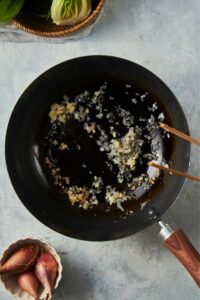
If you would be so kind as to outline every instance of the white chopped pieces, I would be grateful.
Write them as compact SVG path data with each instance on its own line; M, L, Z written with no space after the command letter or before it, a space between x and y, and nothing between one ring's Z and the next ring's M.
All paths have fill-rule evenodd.
M158 116L158 120L162 122L163 120L164 122L165 117L163 113L160 113Z
M72 205L77 205L86 210L98 205L103 199L105 204L107 205L106 212L110 212L112 206L116 207L127 216L134 212L123 208L127 206L123 203L134 198L138 189L147 190L156 182L146 174L134 175L137 170L137 166L142 165L142 161L157 160L156 151L152 150L151 153L144 153L143 148L144 144L149 146L152 142L152 130L158 127L157 121L163 121L165 117L162 112L155 118L153 113L156 111L157 116L158 105L156 102L150 103L148 93L140 93L135 91L133 86L128 83L124 85L123 89L122 99L118 99L118 95L114 92L108 90L108 83L104 82L100 88L93 92L87 90L71 99L64 94L62 103L54 103L50 108L49 115L51 130L49 141L50 146L54 151L59 150L59 155L61 159L68 157L70 153L81 156L82 150L84 155L75 167L79 176L79 172L84 175L83 181L77 180L73 175L71 179L68 168L65 175L62 169L53 157L47 155L45 162L49 168L54 180L54 184L60 188ZM91 152L84 153L88 146L94 147L95 158L102 160L103 170L96 169L86 156ZM139 107L147 103L147 115L138 114L133 113L133 109L137 112ZM111 179L113 175L114 180L112 184L106 182L106 173L108 173ZM129 108L122 100L126 100L131 107ZM76 136L73 136L73 125L75 129ZM141 209L146 205L142 202ZM170 137L167 133L166 137ZM132 103L136 105L130 105Z
M170 138L172 136L170 135L172 134L168 133L166 134L167 138Z
M96 188L99 188L103 183L102 178L100 177L94 176L93 186Z
M84 209L88 209L89 205L90 205L89 200L89 192L87 188L88 187L81 187L73 186L69 188L67 192L68 194L69 199L72 205L75 205L73 204L78 203L79 205L79 207L83 207Z
M53 139L52 144L56 146L57 144L58 146L58 141L56 140L54 140Z
M96 125L93 121L93 123L84 123L84 128L90 135L90 133L95 134L96 132Z
M151 107L148 107L148 110L152 112L155 112L158 108L158 106L156 102L155 101Z
M72 186L68 189L67 193L70 201L72 205L77 204L84 209L88 209L88 208L98 204L98 199L97 201L96 195L93 189L90 189L89 191L88 187L84 187Z
M103 117L103 113L100 113L95 116L99 119L102 119Z
M84 96L89 96L90 92L89 94L89 91L85 91L84 94Z
M117 133L113 126L110 126L110 133L114 139L115 138L117 137Z
M49 115L51 122L59 121L60 122L65 123L69 118L70 120L71 116L74 112L76 108L76 104L73 102L69 102L65 104L58 104L56 103L52 105L50 110Z
M91 192L96 193L98 194L102 192L102 189L104 184L102 178L97 176L94 176L92 184L93 191Z
M105 151L110 162L113 163L118 166L119 170L118 176L119 178L119 182L122 182L124 177L127 170L134 170L137 158L140 153L143 142L144 141L140 140L133 127L131 127L125 135L121 138L117 139L118 138L113 138L109 143L108 141L108 137L103 130L102 132L101 130L101 135L97 143L100 147L100 151L104 152ZM116 133L113 126L111 126L110 129L111 134L115 137L116 137Z
M124 136L120 139L112 139L110 143L110 150L107 155L108 155L109 160L111 161L119 167L119 173L122 173L122 176L125 175L126 170L134 170L136 162L141 150L140 146L138 144L138 140L137 142L135 141L139 139L138 138L132 127L131 127L125 136Z
M82 106L80 106L78 110L74 112L74 118L79 121L81 121L79 122L85 121L86 117L89 113L89 108L85 108Z
M59 149L62 151L70 149L69 148L69 146L65 143L62 142L59 147Z
M106 200L110 205L120 203L126 201L127 201L128 198L126 194L122 192L116 191L116 189L115 188L111 188L110 186L107 187L106 196Z
M141 101L143 102L145 100L146 96L146 94L144 94L140 96Z
M137 100L134 98L131 100L133 104L137 104Z

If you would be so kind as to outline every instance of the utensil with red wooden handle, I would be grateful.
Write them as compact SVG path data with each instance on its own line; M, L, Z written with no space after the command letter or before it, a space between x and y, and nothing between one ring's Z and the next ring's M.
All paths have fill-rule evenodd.
M157 222L161 227L160 235L163 239L163 245L178 259L191 275L199 287L200 287L200 255L198 252L189 240L186 235L182 229L172 228L174 227L169 225L164 222L164 221L161 220Z

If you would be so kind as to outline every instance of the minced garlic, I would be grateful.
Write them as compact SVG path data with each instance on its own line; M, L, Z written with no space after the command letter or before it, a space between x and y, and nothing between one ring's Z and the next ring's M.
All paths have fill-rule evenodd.
M126 171L126 169L134 170L136 163L138 157L140 153L141 147L135 147L136 143L135 142L138 138L135 132L133 127L131 127L128 131L125 136L120 139L112 139L110 143L110 151L108 154L109 159L114 162L114 164L118 165L118 166L122 173Z
M109 95L109 89L106 93L107 83L105 83L93 94L87 91L75 97L72 102L67 96L63 97L64 101L60 104L56 103L51 106L49 114L50 122L53 123L49 135L51 138L50 142L54 149L56 148L62 151L71 149L71 142L74 148L74 141L67 140L68 134L68 121L73 119L76 123L70 123L69 127L78 122L80 123L80 135L84 131L83 138L87 134L95 143L105 160L105 164L117 179L119 186L106 185L102 178L93 170L87 160L82 162L80 167L84 168L84 172L88 173L90 181L89 186L80 187L75 185L71 185L72 180L70 179L69 174L62 174L61 170L47 158L45 162L50 169L51 173L54 177L54 183L62 189L64 193L68 195L69 200L72 205L76 204L80 207L86 209L94 205L98 205L99 201L103 196L109 206L114 204L123 212L122 203L131 199L128 191L134 193L139 186L146 190L155 182L146 174L141 174L137 177L134 177L134 171L136 167L136 163L140 164L142 159L156 159L154 152L142 154L143 144L145 140L151 141L151 134L147 135L143 133L143 128L135 124L136 120L131 111L115 101L110 108L106 103L106 100L115 100L115 98ZM140 122L146 122L146 128L149 133L156 128L156 121L152 113L149 119L139 118ZM135 99L130 94L130 99L135 105L139 101L144 101L147 94L141 95L135 92ZM156 102L149 109L150 113L158 108ZM165 115L161 113L157 119L162 121ZM75 150L83 149L82 145L77 144ZM131 84L126 84L125 89L131 89ZM129 91L126 90L125 94L129 95ZM61 154L65 156L66 151Z
M87 188L88 187L81 187L73 186L71 187L70 187L68 191L68 195L69 199L72 204L73 205L78 202L81 206L82 205L87 202L88 202L89 198L89 192Z
M123 192L120 192L115 189L116 188L111 188L110 186L108 187L107 188L106 194L105 198L106 200L110 205L115 204L119 204L123 202L128 200L128 196Z
M90 135L90 133L95 134L96 132L96 125L93 121L93 123L84 123L84 128Z
M70 147L66 144L62 142L59 147L60 150L65 151L63 150L68 150L69 148Z
M76 103L72 102L69 102L65 104L60 104L56 103L51 106L49 114L50 120L52 122L58 121L65 124L66 120L70 119L76 108Z

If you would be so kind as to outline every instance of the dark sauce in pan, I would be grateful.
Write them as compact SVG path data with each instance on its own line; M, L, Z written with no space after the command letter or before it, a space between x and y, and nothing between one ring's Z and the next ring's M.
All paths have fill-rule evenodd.
M55 193L60 195L63 201L70 205L66 195L61 192L60 187L54 186L54 179L50 172L49 167L43 163L46 156L59 168L62 175L70 178L70 185L85 186L90 186L93 175L103 178L104 186L109 185L115 186L117 190L122 191L127 188L127 182L123 183L119 183L117 179L117 170L115 165L112 172L106 163L107 157L105 152L99 151L99 147L96 143L97 136L90 138L88 134L83 128L83 124L73 119L68 120L65 124L56 125L50 123L47 111L47 117L41 126L43 134L43 149L40 154L40 163L46 175L47 180ZM157 151L162 162L169 159L168 155L172 146L173 138L171 137L158 128L152 132L153 138L149 139L150 132L147 128L148 121L153 117L158 125L160 114L164 114L164 121L170 125L167 115L159 103L159 99L155 99L146 91L142 91L126 83L119 83L116 87L116 83L108 82L107 89L105 90L104 113L111 113L115 115L115 119L113 123L108 120L100 120L95 117L97 113L95 108L91 108L92 121L99 124L108 134L108 126L114 126L120 134L121 138L128 130L122 123L115 111L115 107L119 105L124 109L130 112L134 119L133 127L137 125L142 129L142 140L144 141L140 157L137 161L135 169L131 172L132 178L148 173L148 158L143 157L144 154L152 153L152 149L157 143ZM139 187L136 191L132 192L127 190L127 193L131 193L131 199L123 203L124 213L134 212L141 208L143 203L150 201L150 191ZM110 206L105 200L105 188L98 196L99 205L91 208L96 215L100 211L117 214L123 213L114 205ZM57 146L52 144L52 139L56 139L58 143L65 142L69 147L69 151L60 151ZM162 181L162 172L151 188L153 191ZM65 92L72 102L78 94ZM91 95L99 89L99 84L91 89L87 89ZM55 99L55 102L61 103L63 99ZM80 149L76 148L80 146Z

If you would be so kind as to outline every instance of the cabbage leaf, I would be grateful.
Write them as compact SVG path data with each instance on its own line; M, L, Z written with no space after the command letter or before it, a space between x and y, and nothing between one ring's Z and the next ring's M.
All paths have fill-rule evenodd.
M91 11L91 0L53 0L51 8L51 16L53 20L54 23L58 25L73 25L83 20L88 17Z

